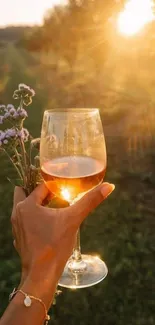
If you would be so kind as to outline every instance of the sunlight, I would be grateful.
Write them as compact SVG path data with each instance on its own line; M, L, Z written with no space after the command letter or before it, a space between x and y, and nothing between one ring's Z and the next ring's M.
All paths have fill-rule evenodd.
M67 188L62 188L61 190L61 194L64 200L68 201L69 202L71 198L71 196Z
M51 8L56 5L62 4L62 5L66 4L67 0L47 0L43 1L33 0L34 1L29 0L25 1L16 0L10 1L12 0L6 0L1 3L0 17L0 26L15 25L33 25L37 24L41 25L43 22L43 18L47 11Z
M131 36L137 33L148 23L154 20L155 16L154 17L153 6L153 1L151 0L128 0L124 10L119 15L117 23L118 23L118 28L120 32L121 33L127 36Z

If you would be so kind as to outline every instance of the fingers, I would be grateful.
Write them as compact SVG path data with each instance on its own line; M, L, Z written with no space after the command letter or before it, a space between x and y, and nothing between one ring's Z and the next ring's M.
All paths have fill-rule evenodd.
M112 184L106 183L102 183L104 184L100 185L93 190L91 191L87 194L80 200L73 205L70 209L70 212L74 218L74 215L77 216L77 221L80 223L84 220L87 215L92 211L103 201L112 193L115 188L116 187Z
M16 210L17 204L23 201L24 199L25 201L26 196L24 191L21 187L17 187L16 185L14 192L14 199L12 212L11 219L12 224L15 219L16 217Z
M16 185L14 192L13 208L11 217L12 229L12 233L14 240L13 244L15 248L16 242L15 240L16 236L16 227L15 223L16 217L16 211L17 203L18 205L21 201L25 200L26 196L23 189L21 187L17 187Z
M16 185L14 192L14 208L15 208L17 204L25 199L26 197L24 190L20 187L17 187Z
M103 198L104 201L115 189L115 185L113 184L107 183L103 183L102 185L101 183L101 186L100 190L102 194Z
M43 182L42 184L38 185L34 191L29 195L28 200L32 200L36 203L38 204L42 204L42 203L45 199L48 196L49 192L47 188Z

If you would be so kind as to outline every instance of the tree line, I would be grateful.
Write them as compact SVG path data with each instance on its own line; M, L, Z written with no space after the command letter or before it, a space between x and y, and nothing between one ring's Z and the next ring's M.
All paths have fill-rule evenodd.
M64 58L71 67L72 67L78 58L90 51L91 58L98 64L103 61L107 53L109 42L109 36L110 34L117 16L124 6L125 0L116 1L114 0L69 0L67 5L61 6L60 5L56 6L47 12L44 19L43 26L34 28L31 33L28 33L23 40L19 43L23 45L30 51L41 51L48 52L52 50L58 58Z

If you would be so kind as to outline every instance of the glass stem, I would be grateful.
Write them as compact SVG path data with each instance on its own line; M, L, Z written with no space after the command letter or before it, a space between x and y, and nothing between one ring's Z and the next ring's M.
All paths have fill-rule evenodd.
M81 249L80 242L80 227L77 232L76 238L76 242L73 250L73 256L72 254L73 261L74 259L77 263L78 262L82 261Z
M83 259L82 259L80 243L80 228L77 232L76 241L73 251L73 253L71 259L70 259L68 264L68 268L74 275L82 273L87 269L87 265Z

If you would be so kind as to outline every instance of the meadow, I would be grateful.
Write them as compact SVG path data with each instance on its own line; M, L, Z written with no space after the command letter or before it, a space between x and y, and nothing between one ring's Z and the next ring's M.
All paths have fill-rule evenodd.
M155 85L154 60L141 63L137 57L132 57L124 51L121 57L114 49L102 71L95 70L89 55L83 60L78 60L72 70L63 60L57 62L52 52L44 53L31 53L11 42L6 42L0 49L0 103L13 103L12 95L18 84L22 82L31 86L37 93L32 105L28 110L29 115L27 126L34 137L39 137L43 113L46 108L67 107L99 107L103 123L107 147L108 165L106 180L112 182L116 185L116 189L110 198L91 214L82 227L82 252L98 253L105 261L109 269L108 277L101 283L91 288L74 291L65 289L60 297L58 297L56 306L51 309L52 318L51 324L60 325L103 325L155 325L155 269L154 265L155 249L155 201L154 197L155 191ZM8 303L8 296L14 286L18 283L20 275L20 262L12 244L12 238L10 222L13 188L7 180L7 177L14 173L6 158L1 153L0 164L0 301L0 314L3 312Z

